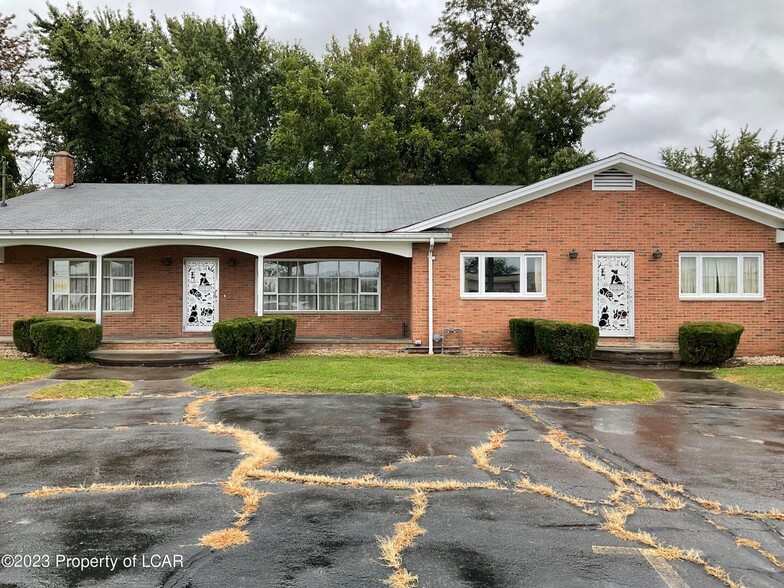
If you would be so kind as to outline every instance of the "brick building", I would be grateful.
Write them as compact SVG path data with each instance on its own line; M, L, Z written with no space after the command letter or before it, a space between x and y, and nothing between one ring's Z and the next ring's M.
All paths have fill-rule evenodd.
M599 325L603 344L650 345L674 343L679 323L691 320L731 321L745 325L740 354L784 353L784 211L714 187L622 153L530 186L406 186L210 185L205 186L74 184L72 157L56 154L54 188L15 199L0 211L0 336L8 336L15 318L37 314L90 314L104 325L106 337L185 337L205 334L218 319L279 312L298 316L298 337L401 337L425 345L445 327L461 327L468 348L508 349L508 318L526 316L580 321Z

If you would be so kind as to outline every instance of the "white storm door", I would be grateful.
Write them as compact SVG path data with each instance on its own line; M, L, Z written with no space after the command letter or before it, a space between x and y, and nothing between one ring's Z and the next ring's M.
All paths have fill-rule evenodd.
M599 327L599 334L603 337L634 337L634 252L594 252L593 259L593 300L594 325Z
M209 332L218 320L219 302L219 260L214 258L185 258L184 262L183 321L183 331L192 332Z

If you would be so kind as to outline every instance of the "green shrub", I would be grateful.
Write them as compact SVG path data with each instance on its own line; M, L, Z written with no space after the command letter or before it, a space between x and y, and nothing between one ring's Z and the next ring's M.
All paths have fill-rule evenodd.
M296 318L289 316L280 315L271 317L276 323L276 335L273 347L269 352L274 353L288 350L293 345L296 334Z
M710 322L683 323L679 328L679 351L682 362L689 365L719 365L733 356L739 343L744 327L738 324Z
M545 320L537 320L534 324L536 345L553 362L570 364L589 359L597 346L599 335L599 328L588 324Z
M515 351L518 355L525 356L530 356L534 355L539 351L536 345L535 332L535 323L538 319L524 318L517 318L509 320L509 326L512 344Z
M255 316L231 319L220 321L214 325L212 330L214 342L217 349L226 355L237 356L260 356L288 349L293 342L296 330L296 319L288 316L278 316L264 317Z
M30 329L33 324L49 321L61 321L66 320L87 322L88 323L94 323L94 319L89 317L59 316L34 316L16 320L13 324L12 330L13 340L17 349L22 352L35 354L37 353L30 335Z
M30 328L30 336L32 343L38 354L52 361L60 363L68 361L84 359L89 352L97 348L101 341L103 332L101 325L89 322L69 319L63 320L51 320L34 323Z

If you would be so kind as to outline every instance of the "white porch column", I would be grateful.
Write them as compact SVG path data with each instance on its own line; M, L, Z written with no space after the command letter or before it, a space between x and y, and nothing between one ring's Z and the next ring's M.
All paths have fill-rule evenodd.
M264 276L264 255L257 255L256 272L256 310L257 316L263 316L263 298Z
M102 305L103 295L102 291L103 265L103 255L96 255L96 284L95 293L96 297L95 310L95 320L96 324L102 324Z

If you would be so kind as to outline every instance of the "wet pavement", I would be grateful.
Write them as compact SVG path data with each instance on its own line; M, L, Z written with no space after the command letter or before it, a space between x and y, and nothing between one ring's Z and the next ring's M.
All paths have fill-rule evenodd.
M95 400L31 401L24 396L48 382L0 388L0 497L0 554L41 557L0 562L0 587L152 586L205 587L382 587L386 579L426 587L631 586L784 586L784 396L704 378L704 374L658 371L650 375L665 392L663 400L651 405L585 406L454 398L376 396L214 395L188 386L180 379L194 370L82 368L58 373L48 383L77 378L116 378L134 381L133 397ZM225 529L241 530L249 541L218 550L198 544L204 535ZM381 547L386 537L396 546L396 557L383 559Z

